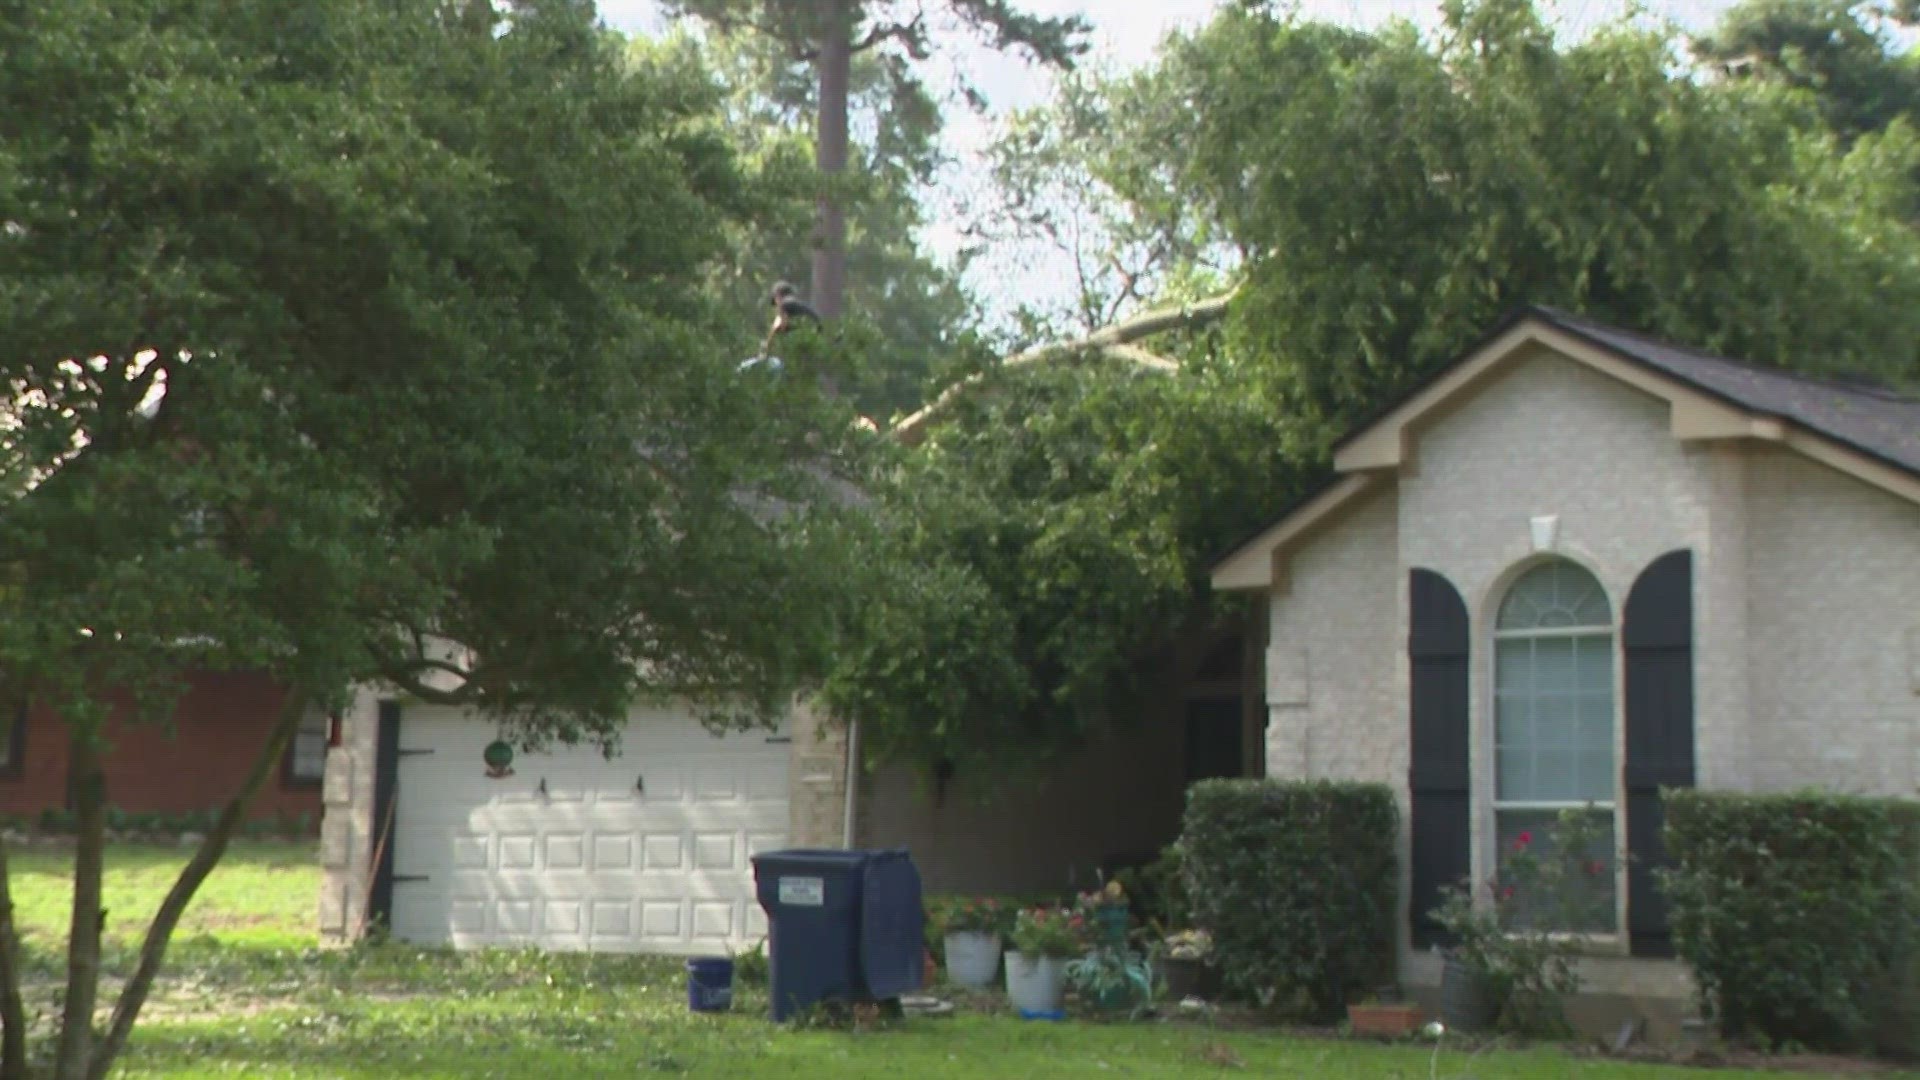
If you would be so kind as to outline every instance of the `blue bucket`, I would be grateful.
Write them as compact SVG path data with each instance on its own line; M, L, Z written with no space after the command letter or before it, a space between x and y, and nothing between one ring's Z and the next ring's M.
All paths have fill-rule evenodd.
M686 961L688 1002L691 1012L717 1012L730 1010L733 972L733 960L725 957L698 957Z

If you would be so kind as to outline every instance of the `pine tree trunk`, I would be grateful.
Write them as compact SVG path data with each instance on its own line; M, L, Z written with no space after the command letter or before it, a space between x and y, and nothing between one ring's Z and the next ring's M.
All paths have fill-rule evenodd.
M124 1048L162 964L173 932L196 892L221 859L254 798L279 765L307 707L308 696L297 688L289 689L274 728L240 789L229 799L217 821L178 878L148 927L136 968L118 998L107 1031L80 1075L89 1080L104 1080L115 1058Z
M824 185L816 206L810 302L823 318L834 319L844 311L846 222L840 187L849 159L848 116L855 0L828 0L829 6L822 24L818 55L818 105L815 160Z
M93 1018L100 974L101 897L105 834L105 782L100 759L99 734L91 725L74 724L70 738L70 784L76 815L76 833L72 914L67 962L68 971L63 1014L54 1074L56 1080L85 1080L93 1045Z
M25 1080L27 1075L26 1040L27 1021L21 990L19 962L19 942L10 889L10 874L4 844L0 844L0 1080Z

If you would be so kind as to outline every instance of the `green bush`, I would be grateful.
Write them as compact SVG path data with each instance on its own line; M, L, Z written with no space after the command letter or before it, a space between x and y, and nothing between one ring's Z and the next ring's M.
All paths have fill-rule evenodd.
M1392 792L1383 785L1317 782L1294 783L1242 780L1209 780L1191 787L1181 841L1188 907L1196 925L1211 932L1222 976L1229 990L1246 997L1286 1008L1304 1007L1318 1018L1335 1016L1348 1001L1391 980L1394 963L1398 816Z
M1119 870L1114 873L1112 879L1120 882L1130 900L1134 914L1143 925L1164 933L1188 926L1191 919L1185 894L1181 849L1176 842L1165 847L1153 861L1139 867Z
M1692 968L1707 1010L1728 1038L1844 1050L1878 1044L1885 1051L1913 1053L1898 1040L1920 1029L1913 981L1920 944L1920 803L1809 793L1760 796L1677 790L1666 794L1666 843L1675 865L1659 875L1669 901L1677 952Z

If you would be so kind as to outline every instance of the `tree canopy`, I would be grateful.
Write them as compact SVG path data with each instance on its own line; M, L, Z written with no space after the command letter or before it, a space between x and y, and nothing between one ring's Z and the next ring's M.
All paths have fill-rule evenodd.
M1175 376L1094 355L991 371L930 424L884 499L897 543L912 555L909 581L867 613L875 643L841 661L828 700L865 724L867 745L931 761L979 755L1046 756L1126 717L1130 681L1206 593L1208 562L1286 505L1323 472L1327 443L1349 423L1461 352L1516 303L1550 303L1695 346L1805 371L1915 381L1920 368L1920 243L1905 219L1917 147L1904 124L1843 140L1808 95L1766 80L1721 79L1691 67L1673 30L1620 24L1574 44L1556 40L1527 0L1455 0L1431 36L1403 23L1370 32L1229 4L1208 27L1170 42L1144 72L1084 80L1009 132L1001 175L1016 186L1006 200L1044 214L1103 222L1117 251L1146 256L1146 294L1130 301L1118 276L1096 283L1094 301L1115 307L1190 297L1196 282L1240 281L1223 328L1149 344L1184 364Z
M855 58L865 55L872 70L882 74L896 104L908 110L907 124L882 119L881 130L910 131L924 123L918 113L927 97L910 64L930 58L933 48L926 3L903 0L664 0L669 10L699 18L724 33L758 35L791 63L805 64L813 74L814 142L818 171L814 230L811 236L813 302L830 319L842 314L847 296L848 249L846 177L850 156L849 127L850 105L857 90ZM934 6L998 49L1020 51L1040 62L1064 66L1085 50L1086 21L1078 16L1046 17L1025 13L1007 0L948 0Z
M1920 62L1912 52L1902 54L1892 34L1897 25L1920 23L1920 7L1909 2L1884 11L1884 5L1853 0L1745 0L1725 11L1715 29L1692 42L1692 53L1723 77L1761 79L1803 91L1815 97L1832 128L1845 139L1885 129L1897 119L1920 119Z
M79 839L57 1076L102 1077L131 1029L178 917L306 708L337 705L352 683L375 682L476 710L522 741L614 738L634 697L669 694L707 704L716 720L769 717L823 671L840 605L855 581L819 476L832 472L846 425L800 383L741 379L731 341L738 318L708 287L739 219L763 203L765 176L733 152L714 87L670 65L634 65L579 0L443 3L376 0L3 0L0 12L0 373L11 390L0 437L0 568L8 588L0 651L9 697L39 701L67 722ZM148 718L164 717L188 668L264 669L292 690L266 750L162 910L107 1027L96 1030L107 718L114 689L133 690ZM0 920L1 1077L27 1074L16 931Z
M918 235L926 223L921 196L945 160L939 146L942 112L924 87L884 56L870 51L854 57L850 77L850 161L839 187L849 227L846 252L849 273L843 318L857 346L831 349L834 381L860 413L882 419L920 403L933 372L971 341L974 305L954 268L938 263L921 248ZM813 249L814 205L812 116L816 110L817 84L807 64L793 59L789 47L758 34L716 31L696 37L679 31L660 39L635 39L629 47L642 62L677 64L714 83L720 96L725 136L762 179L760 206L730 224L727 256L714 283L719 299L753 318L740 320L740 348L759 347L770 284L775 280L806 281Z

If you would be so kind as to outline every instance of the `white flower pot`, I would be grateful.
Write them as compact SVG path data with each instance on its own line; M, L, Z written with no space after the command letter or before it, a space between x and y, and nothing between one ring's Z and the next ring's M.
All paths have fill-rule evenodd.
M998 972L1001 952L998 933L988 931L956 931L945 934L944 947L948 976L956 984L970 988L981 989L991 986Z
M1010 949L1005 955L1007 992L1011 1003L1017 1010L1028 1013L1058 1012L1063 1007L1066 958L1029 957Z

